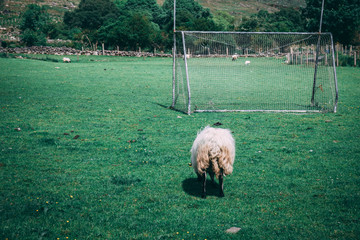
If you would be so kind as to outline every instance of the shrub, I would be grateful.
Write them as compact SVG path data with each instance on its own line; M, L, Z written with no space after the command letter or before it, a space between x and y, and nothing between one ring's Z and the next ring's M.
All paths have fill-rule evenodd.
M46 38L44 34L40 32L40 33L34 31L30 29L26 29L20 36L22 42L25 43L26 46L38 46L42 45L45 46L46 44Z
M338 65L341 66L345 66L343 67L350 66L354 66L354 56L351 56L339 54L338 59ZM357 61L357 67L360 67L360 65L358 63L360 62L358 58Z

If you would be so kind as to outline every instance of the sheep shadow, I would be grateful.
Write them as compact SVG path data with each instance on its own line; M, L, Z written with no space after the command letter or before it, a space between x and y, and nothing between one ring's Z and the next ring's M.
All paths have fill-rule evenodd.
M189 179L185 179L182 183L182 187L185 193L187 193L189 195L201 198L202 196L202 183L197 180L197 178L187 178ZM220 194L220 186L216 181L216 179L214 185L210 179L207 179L206 184L206 195L209 196L214 196L221 197Z

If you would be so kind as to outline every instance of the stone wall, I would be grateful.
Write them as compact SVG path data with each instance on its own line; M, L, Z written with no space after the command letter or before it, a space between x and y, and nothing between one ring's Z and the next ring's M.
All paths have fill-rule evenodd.
M97 55L116 56L120 56L143 57L171 57L171 54L157 53L144 52L128 51L104 50L104 55L102 50L95 51L85 50L84 51L71 48L67 47L61 47L39 46L31 46L33 47L10 48L6 48L0 47L0 53L28 54L36 54L59 55Z

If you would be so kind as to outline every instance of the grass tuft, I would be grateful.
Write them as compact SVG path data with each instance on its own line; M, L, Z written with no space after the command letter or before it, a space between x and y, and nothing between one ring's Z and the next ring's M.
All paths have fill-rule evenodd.
M131 177L114 176L111 179L111 183L115 184L116 185L134 185L141 182L141 180L137 178Z

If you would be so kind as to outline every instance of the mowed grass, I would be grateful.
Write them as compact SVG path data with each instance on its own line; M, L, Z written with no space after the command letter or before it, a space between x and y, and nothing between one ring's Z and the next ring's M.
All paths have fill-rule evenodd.
M0 238L5 239L357 239L360 234L360 74L359 68L338 68L340 99L338 113L318 114L251 113L196 113L190 116L168 109L171 104L172 59L162 58L93 57L74 58L72 64L24 59L0 59L0 141L1 205ZM219 198L217 190L208 185L208 199L201 199L201 188L191 167L189 151L199 129L221 121L222 127L231 129L235 138L237 154L233 174L225 178L225 198ZM237 234L224 233L231 227L242 228Z

